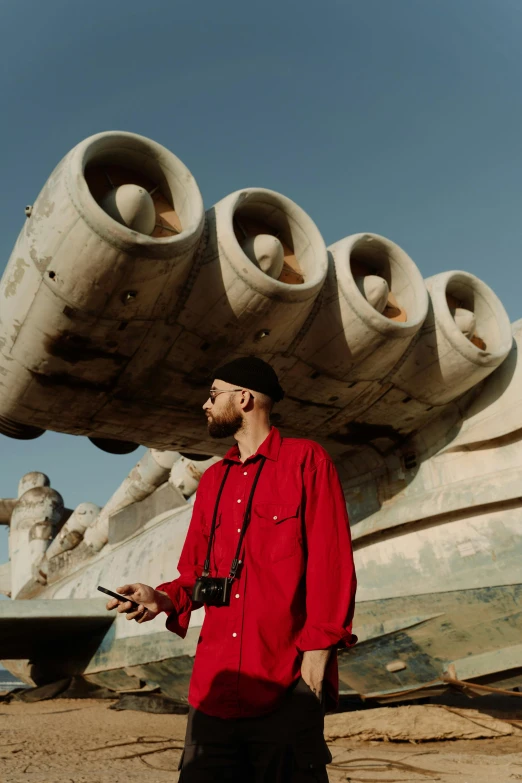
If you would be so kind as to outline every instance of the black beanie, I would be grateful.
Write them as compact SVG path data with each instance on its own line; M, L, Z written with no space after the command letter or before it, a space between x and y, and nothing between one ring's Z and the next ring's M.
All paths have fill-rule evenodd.
M256 356L248 356L236 359L216 369L213 375L214 378L267 395L276 403L284 398L284 392L280 385L274 369L266 362Z

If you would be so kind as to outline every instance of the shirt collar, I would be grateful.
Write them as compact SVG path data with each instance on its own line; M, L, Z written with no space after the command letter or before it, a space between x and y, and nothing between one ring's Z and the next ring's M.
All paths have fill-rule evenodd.
M245 461L251 460L260 455L265 457L273 461L277 461L278 459L282 439L278 429L272 426L269 434L267 437L259 447L256 453L254 454ZM238 446L236 444L226 453L223 459L226 460L236 462L240 462L240 455Z

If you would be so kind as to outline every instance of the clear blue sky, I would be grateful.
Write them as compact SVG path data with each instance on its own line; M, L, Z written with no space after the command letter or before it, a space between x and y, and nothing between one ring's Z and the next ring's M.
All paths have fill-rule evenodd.
M169 147L187 164L197 179L207 207L241 186L263 186L278 190L297 201L314 219L329 244L348 234L370 230L388 236L409 251L425 276L453 268L464 268L483 278L501 297L512 320L522 316L520 293L522 178L522 3L518 0L305 0L197 2L97 0L81 3L68 0L25 1L0 4L0 61L2 202L0 212L0 264L6 263L24 219L24 205L32 203L57 161L82 138L101 130L124 129L147 135ZM32 443L0 438L0 496L13 496L21 474L37 469L47 472L69 507L87 499L103 504L139 456L115 457L104 454L82 439L49 433ZM7 558L6 530L0 528L0 563Z

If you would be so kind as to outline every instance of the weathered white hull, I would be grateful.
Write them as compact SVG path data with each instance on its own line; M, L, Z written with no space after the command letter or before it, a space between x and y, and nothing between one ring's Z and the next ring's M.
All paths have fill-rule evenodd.
M383 539L357 544L357 524L354 528L359 589L355 626L360 642L352 651L340 655L341 691L375 695L416 688L439 678L452 662L459 678L490 678L486 681L515 683L519 675L502 673L522 666L522 605L516 606L522 592L519 565L522 555L522 529L519 504L511 502L495 508L424 524L421 528L393 530ZM59 651L47 667L42 661L35 668L24 666L22 671L40 682L61 672L81 672L90 680L118 690L139 686L139 681L159 685L166 694L186 700L189 677L204 610L194 612L185 641L165 629L163 618L141 625L126 620L125 616L119 615L89 660L60 662ZM98 583L113 588L128 581L140 581L154 585L177 575L176 565L191 515L191 505L150 521L145 528L116 546L107 545L97 557L66 578L42 591L39 598L96 598ZM386 667L397 659L406 664L402 670L391 673ZM20 662L14 668L20 672Z

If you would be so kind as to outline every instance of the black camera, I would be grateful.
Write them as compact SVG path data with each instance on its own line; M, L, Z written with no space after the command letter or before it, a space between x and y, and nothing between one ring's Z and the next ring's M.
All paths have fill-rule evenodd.
M208 606L225 606L229 605L230 591L232 580L229 578L222 578L202 576L196 579L192 594L192 601L202 603Z

